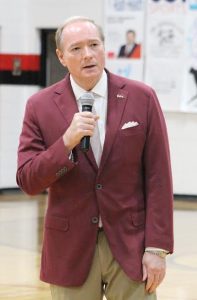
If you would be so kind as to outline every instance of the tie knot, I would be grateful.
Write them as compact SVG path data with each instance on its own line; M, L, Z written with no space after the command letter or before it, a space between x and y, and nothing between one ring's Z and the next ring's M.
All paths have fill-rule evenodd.
M101 97L98 93L92 92L94 98L97 99Z

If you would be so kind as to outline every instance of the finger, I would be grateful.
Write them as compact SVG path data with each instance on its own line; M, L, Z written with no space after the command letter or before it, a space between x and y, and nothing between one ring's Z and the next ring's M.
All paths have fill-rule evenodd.
M156 288L158 287L160 282L159 281L158 279L154 279L154 282L153 280L152 284L149 289L148 292L151 293L155 292Z
M79 116L86 117L91 117L91 119L94 115L92 112L88 111L84 111L77 114L81 115Z
M162 282L165 276L165 272L164 272L160 274L159 279L159 284Z
M73 128L80 131L87 130L94 130L95 124L96 126L96 120L95 122L94 118L81 117L77 119L71 124L72 128Z
M82 113L76 113L73 118L73 124L79 125L84 123L87 122L92 122L96 121L94 119L94 115L92 113L88 112L84 112Z
M145 281L147 278L147 270L144 264L143 266L143 277L142 281Z
M153 275L149 273L148 275L147 273L147 281L145 289L146 287L146 291L148 291L149 292L151 288L154 283L154 276Z
M155 291L158 286L159 286L162 281L164 277L163 274L158 275L160 274L156 275L155 275L151 286L149 287L148 292L151 293Z
M80 128L82 128L84 130L89 130L93 132L96 126L97 122L93 119L89 120L91 119L87 120L85 120L80 124Z
M100 116L96 114L95 114L92 112L82 112L78 114L80 115L78 116L84 117L82 118L87 118L94 119L96 122L100 117Z
M86 117L82 116L82 118L78 121L82 124L89 125L92 125L94 128L96 125L97 121L99 118L99 116L95 115L94 115L90 117Z
M96 125L96 121L93 119L86 119L82 120L80 123L79 121L79 126L83 128L89 127L87 128L94 128Z

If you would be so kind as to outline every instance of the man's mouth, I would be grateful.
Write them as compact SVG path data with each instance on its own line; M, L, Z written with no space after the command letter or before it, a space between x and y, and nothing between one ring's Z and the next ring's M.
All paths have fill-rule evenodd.
M88 69L94 68L96 65L94 64L90 65L88 65L83 67L83 68Z

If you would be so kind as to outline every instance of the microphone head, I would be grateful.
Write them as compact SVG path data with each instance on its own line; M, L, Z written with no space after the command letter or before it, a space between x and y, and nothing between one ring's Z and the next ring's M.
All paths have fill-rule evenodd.
M92 92L87 92L83 94L79 99L80 102L82 106L84 105L93 106L94 101L94 97Z

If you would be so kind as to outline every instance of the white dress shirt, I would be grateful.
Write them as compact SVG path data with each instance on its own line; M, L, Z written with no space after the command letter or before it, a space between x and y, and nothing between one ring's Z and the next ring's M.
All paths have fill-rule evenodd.
M92 92L95 98L93 106L95 111L98 116L99 114L98 125L100 135L100 139L102 148L103 148L105 137L106 126L107 108L107 96L108 92L107 85L107 75L105 71L103 71L103 73L99 81L96 85L91 91L87 91L80 87L74 80L70 74L71 85L76 99L79 111L82 111L82 107L80 102L79 99L84 93L88 92Z

